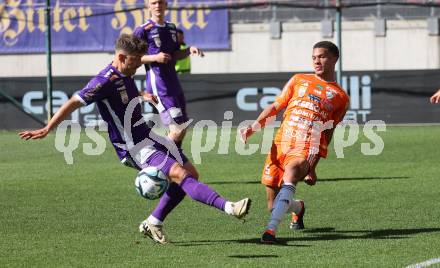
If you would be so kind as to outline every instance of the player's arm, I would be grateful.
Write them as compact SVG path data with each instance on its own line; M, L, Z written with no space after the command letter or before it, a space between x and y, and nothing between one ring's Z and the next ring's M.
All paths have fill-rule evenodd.
M147 64L155 62L166 64L170 59L171 61L171 55L166 53L161 52L157 54L148 54L148 52L146 52L146 53L141 59L142 64ZM133 33L133 35L141 39L142 39L148 43L147 40L149 30L153 27L152 24L149 24L145 26L140 26L135 29Z
M312 186L316 184L317 180L316 167L321 157L318 154L311 164L310 165L309 171L308 175L304 178L304 182L309 185ZM336 126L335 126L331 129L325 129L323 135L325 135L325 139L328 145L329 144L330 144L334 131L334 130Z
M239 130L242 141L244 142L254 133L262 128L266 125L269 118L273 116L277 115L280 110L280 105L278 102L274 102L263 110L254 122L250 125L246 127Z
M348 99L347 102L336 114L336 120L332 123L334 123L333 128L324 130L323 136L324 134L327 145L329 145L333 136L334 131L336 127L343 119L348 109ZM310 166L309 174L305 177L304 182L312 186L316 184L317 178L316 171L316 167L320 159L320 158L319 154L313 161Z
M309 172L305 178L304 177L304 182L309 185L312 186L316 184L317 180L316 167L320 159L320 156L316 156L316 157L310 165Z
M145 92L146 91L141 91L140 93L139 91L139 95L142 101L148 102L154 105L155 107L158 103L157 95L156 97L155 95Z
M438 89L436 93L431 96L430 101L431 103L436 104L440 102L440 89Z
M84 105L74 96L64 103L61 107L54 115L45 127L43 128L31 131L24 131L19 133L19 136L23 139L27 140L32 139L39 139L43 138L54 128L60 123L68 117L74 111Z
M141 59L142 64L147 64L155 62L164 64L168 63L169 60L171 60L171 55L166 53L161 52L157 54L148 55L148 54L143 56Z
M244 143L251 135L265 126L267 122L268 118L277 115L282 109L286 108L289 102L293 96L295 83L296 83L296 75L287 82L282 91L281 95L276 98L275 102L270 105L263 110L258 117L253 123L252 125L246 127L239 130L240 136Z
M194 46L190 46L190 47L183 49L179 49L174 52L174 57L176 60L180 60L187 57L191 55L195 55L197 56L204 57L204 54L202 50Z

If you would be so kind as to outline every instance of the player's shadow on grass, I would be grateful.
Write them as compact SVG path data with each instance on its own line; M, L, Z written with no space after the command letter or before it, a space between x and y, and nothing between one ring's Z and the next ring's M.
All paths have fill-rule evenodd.
M231 255L227 257L234 258L243 259L247 259L264 258L278 258L281 256L277 255L268 255L270 254L260 255L253 254L251 255Z
M410 177L406 176L394 176L390 177L358 177L336 178L324 178L322 179L318 178L318 183L321 182L325 182L325 183L329 182L352 181L383 180L389 180L406 179L410 179ZM209 185L218 185L237 184L259 184L262 182L259 180L242 180L240 181L216 181L208 182Z
M297 235L293 234L289 237L278 237L278 243L273 246L305 247L311 247L312 245L299 244L302 242L325 241L342 240L367 239L405 239L418 234L440 232L440 228L424 228L402 229L389 229L367 230L336 230L332 227L308 229L297 233L303 235ZM266 246L260 243L260 238L251 238L247 239L225 240L198 240L190 241L172 242L176 246L199 246L219 244L258 244ZM238 255L234 258L246 258L247 255ZM253 255L249 255L248 258L252 258ZM265 256L259 256L262 258Z
M307 229L302 232L308 236L298 237L291 240L298 241L308 241L331 240L361 239L403 239L408 238L412 235L423 233L427 233L440 232L440 228L424 228L402 229L389 229L367 230L342 230L340 231L330 227L325 228Z
M178 246L186 246L184 247L191 246L213 245L215 244L258 244L264 246L261 242L260 238L249 238L247 239L241 239L219 240L199 240L189 241L173 242L173 245ZM282 238L278 239L278 243L273 246L281 246L302 247L310 247L310 245L298 244L299 243L292 244L288 244L289 241L294 241L295 239L294 238L290 239L286 239Z

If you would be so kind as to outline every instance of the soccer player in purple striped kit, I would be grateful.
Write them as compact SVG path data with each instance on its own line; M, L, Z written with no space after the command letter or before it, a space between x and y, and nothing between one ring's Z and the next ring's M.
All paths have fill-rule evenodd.
M185 127L182 127L188 120L186 109L186 101L175 68L176 61L192 55L204 56L202 51L196 47L192 46L180 51L180 45L177 38L177 27L172 23L165 21L165 13L167 6L166 0L148 0L148 7L152 17L145 23L134 30L134 35L137 36L147 42L148 46L146 53L142 58L142 63L145 64L147 74L146 77L146 92L152 94L157 97L158 103L156 107L164 124L169 127L169 136L176 144L179 149L185 134Z
M123 34L117 39L115 47L115 56L111 64L107 66L80 91L66 102L54 115L45 127L37 130L19 132L21 139L39 139L43 138L74 111L82 106L96 103L103 120L107 123L109 138L112 143L121 162L139 170L148 166L156 166L166 174L172 182L170 186L149 218L153 217L157 222L152 222L147 219L139 225L140 231L151 238L156 242L163 244L169 241L163 232L161 222L181 200L186 194L195 200L223 211L240 219L248 213L251 201L247 198L234 203L226 200L208 186L199 182L185 166L181 164L183 156L174 143L170 142L168 138L157 135L149 128L142 116L139 94L132 76L136 73L136 69L141 66L141 60L147 45L140 39L132 35Z

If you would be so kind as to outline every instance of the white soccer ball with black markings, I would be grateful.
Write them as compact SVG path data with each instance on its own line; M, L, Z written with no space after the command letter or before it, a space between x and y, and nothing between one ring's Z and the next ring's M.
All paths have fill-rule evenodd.
M155 167L151 166L141 170L138 174L135 181L135 187L137 192L143 197L151 200L159 198L165 193L168 188L169 184L168 178L162 171Z

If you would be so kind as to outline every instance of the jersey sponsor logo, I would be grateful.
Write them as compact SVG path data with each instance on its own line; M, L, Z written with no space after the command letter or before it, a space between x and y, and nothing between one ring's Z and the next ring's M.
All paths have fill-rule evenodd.
M322 91L317 89L314 89L313 92L317 95L322 95Z
M311 102L303 100L294 100L293 103L294 106L298 106L312 111L315 112L319 113L322 110L317 105Z
M173 34L171 36L173 41L176 42L177 42L177 37L175 33L171 33Z
M292 113L296 115L300 115L306 117L312 118L314 117L313 113L308 112L307 110L304 110L296 108L292 110Z
M323 90L325 88L323 86L318 84L317 86L316 84L316 88L319 90Z
M321 98L315 95L311 94L309 94L308 97L309 99L315 102L320 103L321 103Z

